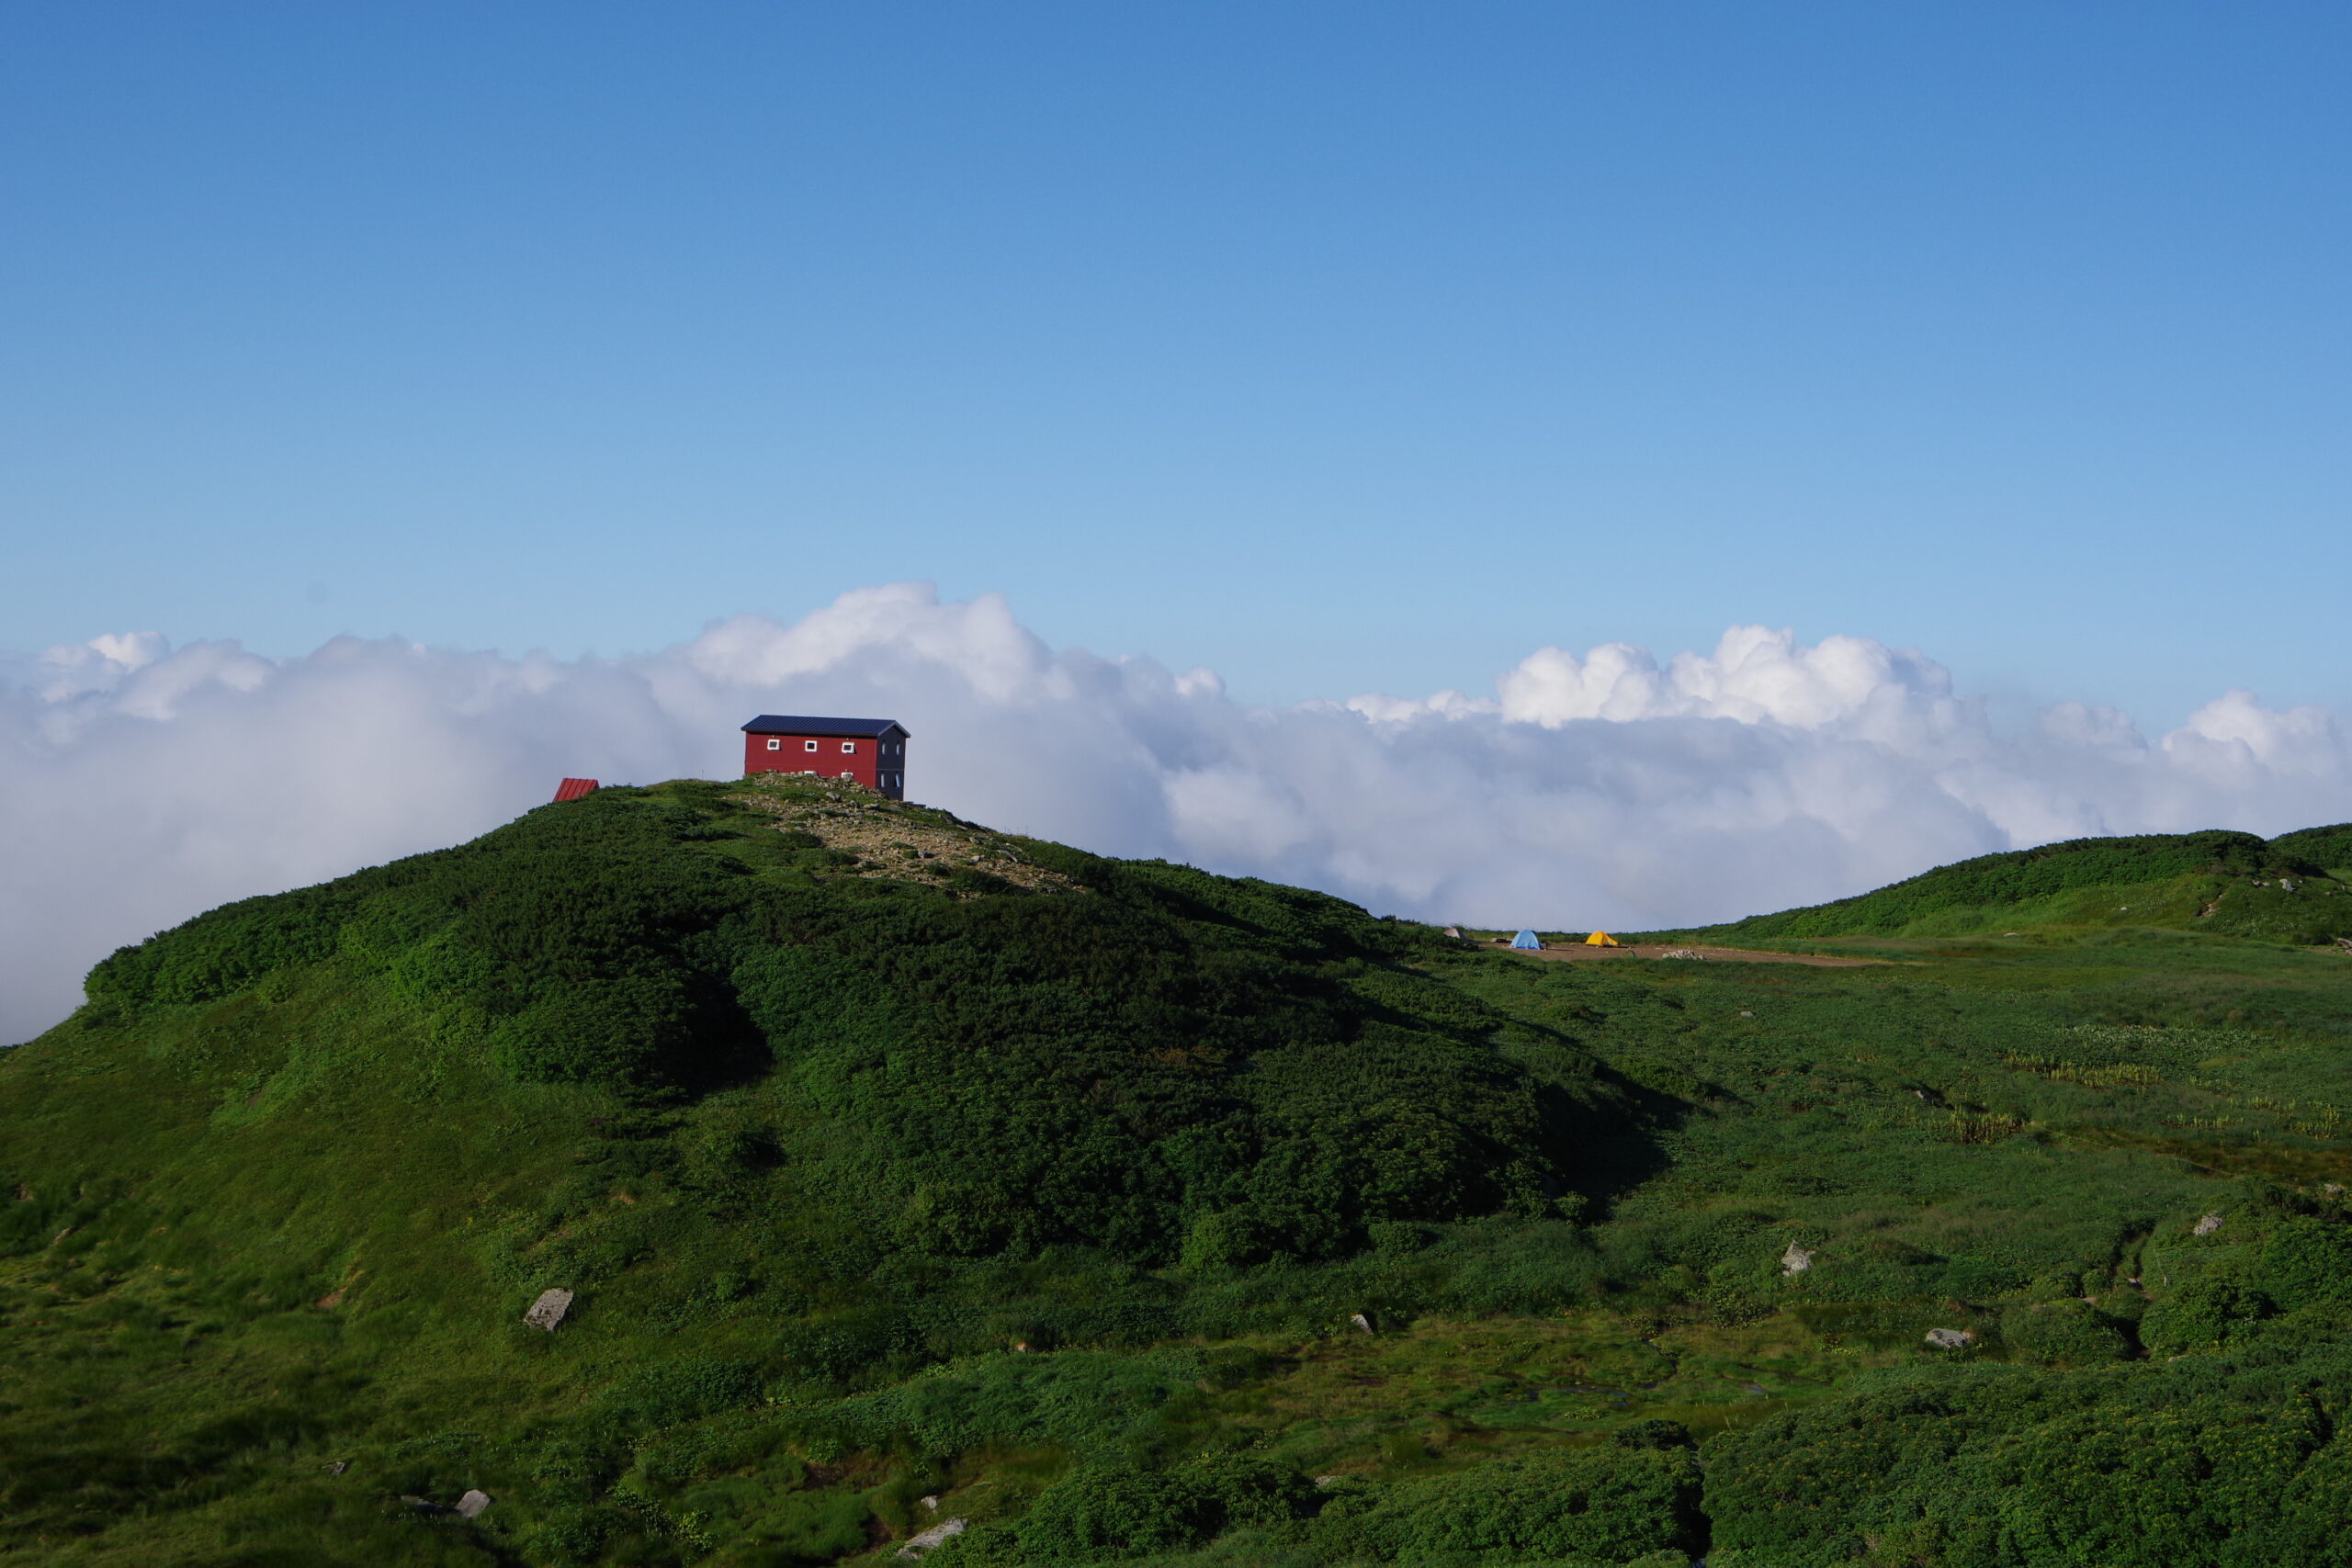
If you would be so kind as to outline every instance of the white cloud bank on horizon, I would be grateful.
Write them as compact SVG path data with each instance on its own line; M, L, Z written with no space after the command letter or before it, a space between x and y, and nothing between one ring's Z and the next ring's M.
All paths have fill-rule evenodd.
M1968 855L2092 834L2233 827L2267 834L2352 818L2352 750L2335 718L2316 707L2275 711L2233 690L2152 743L2118 712L2067 703L2045 711L2030 735L2007 738L1923 656L1847 637L1800 647L1787 632L1733 627L1711 655L1683 652L1664 665L1622 643L1578 656L1546 647L1498 678L1494 698L1372 696L1273 710L1234 704L1214 674L1047 648L994 595L944 605L927 584L858 590L791 625L742 615L650 656L574 662L340 638L302 658L269 660L221 641L172 649L156 635L107 636L0 666L0 1042L36 1033L72 1010L85 968L110 951L225 900L298 886L473 836L549 797L561 774L628 782L738 773L741 721L761 711L891 716L910 727L910 795L971 818L1116 855L1161 857L1324 888L1385 912L1481 924L1645 928L1724 919L1847 895Z

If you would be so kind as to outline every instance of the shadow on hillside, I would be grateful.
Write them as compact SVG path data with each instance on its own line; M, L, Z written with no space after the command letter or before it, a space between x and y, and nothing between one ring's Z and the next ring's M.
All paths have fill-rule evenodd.
M662 1059L658 1098L695 1101L727 1090L747 1087L767 1077L775 1069L775 1053L730 986L709 976L701 976L693 1003L693 1023L685 1048L666 1052Z
M1576 1189L1592 1205L1586 1216L1589 1223L1606 1219L1618 1200L1662 1174L1672 1162L1664 1139L1702 1108L1696 1102L1637 1082L1604 1066L1596 1076L1607 1093L1592 1101L1574 1101L1563 1114L1572 1140L1567 1166Z

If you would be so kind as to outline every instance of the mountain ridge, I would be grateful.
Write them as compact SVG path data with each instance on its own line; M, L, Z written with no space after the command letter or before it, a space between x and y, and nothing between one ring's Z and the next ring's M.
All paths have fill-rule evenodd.
M2010 926L2087 927L2153 926L2314 945L2352 934L2352 823L2283 834L2274 840L2229 830L2079 839L1954 862L1850 897L1717 924L1643 934L1646 940L1804 939L1871 936L1943 937L1983 934Z

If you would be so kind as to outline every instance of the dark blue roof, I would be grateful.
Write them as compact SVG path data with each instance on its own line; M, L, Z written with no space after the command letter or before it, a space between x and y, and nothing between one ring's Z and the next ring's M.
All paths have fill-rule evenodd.
M895 720L884 719L768 715L762 715L741 727L744 732L753 734L779 734L802 736L878 737L894 730L902 736L910 734Z

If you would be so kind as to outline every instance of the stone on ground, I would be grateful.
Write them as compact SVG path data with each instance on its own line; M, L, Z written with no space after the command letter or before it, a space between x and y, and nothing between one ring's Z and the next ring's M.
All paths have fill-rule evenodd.
M896 1558L905 1560L919 1559L964 1531L967 1528L966 1519L957 1517L946 1520L914 1536L895 1554Z
M523 1316L526 1324L551 1333L564 1320L574 1299L574 1292L556 1287L543 1292Z

